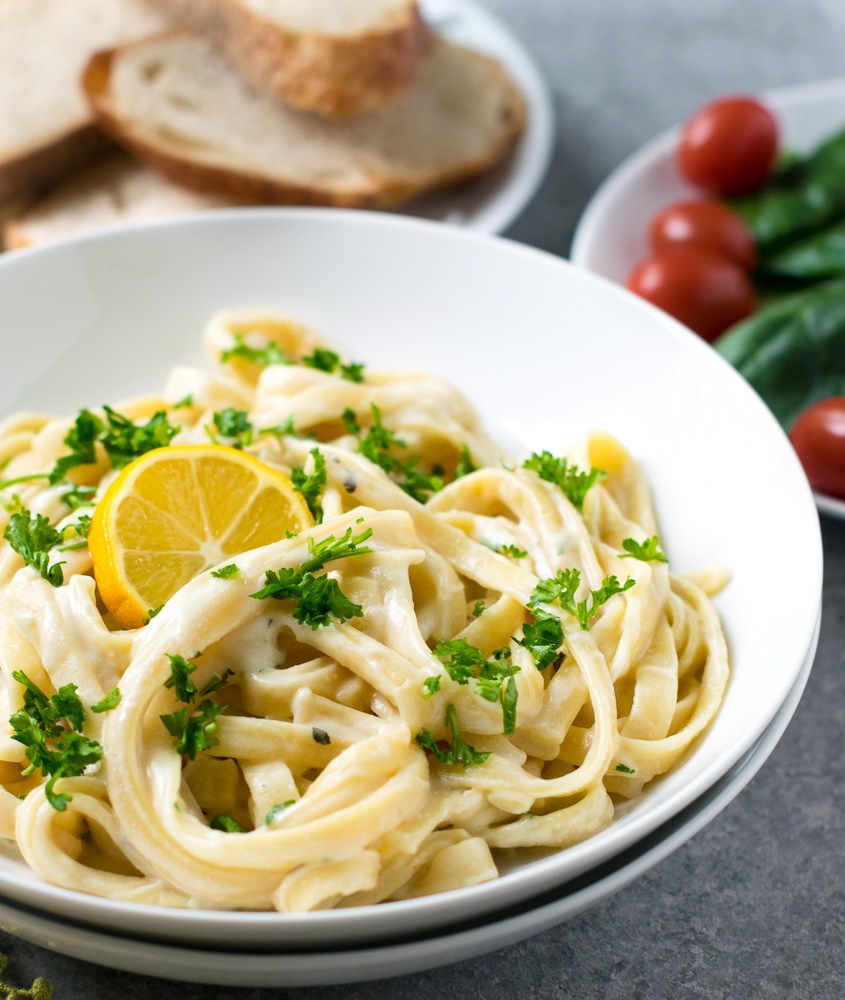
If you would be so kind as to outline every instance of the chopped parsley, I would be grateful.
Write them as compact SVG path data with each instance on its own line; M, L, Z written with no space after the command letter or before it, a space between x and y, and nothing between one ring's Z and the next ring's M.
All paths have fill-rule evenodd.
M55 587L60 586L63 582L62 562L51 563L51 550L63 540L63 534L51 524L48 518L41 514L32 515L28 509L22 507L21 511L12 514L2 536L23 559L25 564L34 567L46 581Z
M501 702L503 715L503 733L508 734L514 733L516 722L517 690L514 676L520 669L511 662L509 649L505 647L494 651L492 659L488 659L481 650L461 638L437 644L432 652L441 659L445 671L452 680L463 686L474 680L476 694L491 702Z
M219 569L211 571L211 576L220 579L228 579L236 575L240 572L239 567L235 564L229 564L219 568Z
M164 686L169 689L173 689L178 699L183 702L190 703L199 691L190 676L197 668L197 664L192 662L180 654L173 654L167 653L166 655L170 661L171 667L171 676L165 681Z
M525 648L530 654L538 670L544 670L558 659L558 654L564 640L562 625L557 617L544 614L538 608L535 612L535 622L524 624L522 637L513 640Z
M301 624L307 624L314 630L329 625L334 618L339 624L351 618L363 616L363 607L349 600L342 591L337 581L324 575L315 577L312 573L290 568L282 568L277 571L267 571L265 575L266 586L250 596L258 599L269 598L280 600L291 598L297 602L293 612L294 619Z
M89 706L91 711L98 714L110 711L117 707L121 700L121 691L116 687L111 690L99 701Z
M84 486L76 484L70 484L69 489L65 492L61 494L61 498L73 511L80 507L90 505L96 492L96 487L90 486Z
M527 551L521 549L514 544L509 544L507 545L503 545L498 548L498 553L516 559L520 559L524 558L528 555Z
M268 811L265 817L265 825L272 825L276 818L289 808L291 806L295 804L296 800L292 799L281 803L274 804Z
M484 599L480 599L475 602L471 614L473 619L477 619L483 614L486 609L486 605Z
M632 775L636 773L635 769L623 763L616 764L615 770L622 773Z
M315 577L314 572L323 568L330 561L371 552L371 548L362 544L373 535L370 527L353 536L351 527L339 538L330 535L318 543L311 537L307 542L310 557L297 569L284 567L276 571L265 571L265 587L250 596L257 599L272 598L280 600L293 599L297 602L292 615L298 623L308 625L314 630L330 624L333 618L341 623L353 617L363 617L363 608L346 597L336 580L325 575Z
M327 472L325 458L317 447L309 451L314 461L313 473L306 474L303 467L294 467L291 471L291 480L296 491L302 495L316 523L322 523L323 517L323 510L321 502L321 497L327 481Z
M430 698L440 690L441 680L441 675L434 675L426 678L423 684L422 696L427 699Z
M113 468L121 469L136 458L156 448L167 446L180 428L168 423L166 411L162 410L155 412L145 424L137 424L108 406L104 406L105 421L87 409L80 410L73 426L65 437L64 442L71 451L57 460L48 476L49 482L54 485L64 482L70 470L81 465L89 465L96 462L96 446L98 442L102 445Z
M615 576L605 576L599 589L590 591L590 596L580 601L575 601L575 595L580 583L580 573L576 568L559 571L554 577L539 581L529 600L529 607L533 608L540 604L558 602L562 608L577 618L582 629L588 631L590 622L597 614L601 606L607 602L610 598L631 588L637 582L630 577L621 585Z
M414 499L421 503L425 503L430 495L441 490L444 485L442 470L435 469L427 473L420 468L421 456L415 456L405 461L390 453L392 449L404 449L407 443L396 437L395 433L382 425L380 408L374 403L370 403L370 407L374 423L365 436L359 440L358 451L384 471L398 485ZM348 417L349 411L344 411L347 428L352 432Z
M453 478L458 479L475 471L479 468L474 462L467 446L465 444L461 451L461 456L456 466Z
M540 453L533 453L523 464L523 468L534 472L542 479L559 487L577 510L582 510L586 493L595 482L607 474L601 470L593 468L586 472L581 471L576 465L570 464L566 458L555 456L545 450Z
M445 711L445 723L451 732L451 739L448 743L444 741L437 742L428 729L422 729L415 735L415 740L424 750L433 755L437 762L446 765L456 765L466 767L479 766L486 762L490 753L478 751L465 741L461 735L458 724L457 713L453 705L448 704Z
M246 411L231 407L227 407L219 411L214 412L212 418L215 429L206 428L209 437L215 443L221 443L220 438L229 439L227 443L231 446L240 449L247 447L253 442L254 430Z
M244 333L233 333L233 345L229 348L222 351L220 355L221 362L226 362L233 358L241 359L257 365L263 368L274 364L283 365L292 363L277 342L271 340L262 348L254 348L246 344Z
M211 701L207 696L222 687L233 672L227 668L222 675L213 677L199 691L191 676L198 666L179 654L166 654L171 664L171 676L165 681L164 686L173 689L178 699L184 703L183 707L170 714L159 717L173 739L173 745L177 752L194 761L197 754L218 744L217 731L217 717L225 711L226 706ZM197 704L197 697L204 699Z
M353 382L359 383L363 382L365 365L358 363L343 364L337 352L323 348L316 348L311 356L303 356L302 365L331 374L338 374L343 378Z
M229 814L223 813L217 815L210 820L210 828L227 833L241 833L245 832L243 828Z
M11 676L24 686L24 705L10 717L9 721L14 734L12 738L26 747L25 755L31 764L21 772L26 776L38 768L48 780L45 786L45 795L51 806L62 813L73 796L55 792L55 783L60 778L81 775L88 766L101 760L104 751L98 742L83 735L86 714L75 684L64 685L49 699L23 671L14 671Z
M162 410L153 414L145 424L138 425L107 406L104 407L107 423L99 438L114 469L120 469L136 458L152 450L169 445L179 428L168 423L166 412Z
M373 535L372 528L365 528L357 535L353 536L351 526L340 538L330 535L316 543L313 537L307 538L307 546L311 557L302 564L301 569L307 572L312 572L325 566L328 562L356 555L370 554L373 550L368 546L362 545Z
M96 443L104 428L103 420L85 408L78 413L74 424L65 437L63 443L70 448L70 453L59 458L49 476L49 480L53 485L62 482L69 470L78 466L92 464L96 461Z
M361 426L354 411L350 408L346 408L341 414L341 418L349 435L358 435L361 431Z
M623 539L622 546L626 553L620 557L624 558L632 557L642 561L654 561L668 563L668 559L659 546L659 539L657 535L649 537L640 543L631 538Z

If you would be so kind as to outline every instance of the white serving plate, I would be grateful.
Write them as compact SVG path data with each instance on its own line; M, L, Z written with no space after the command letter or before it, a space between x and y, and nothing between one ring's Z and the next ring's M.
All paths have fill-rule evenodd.
M673 202L702 194L682 180L675 166L675 152L681 128L675 128L657 137L625 160L595 192L578 222L571 247L570 258L574 263L623 285L634 264L647 253L646 236L649 222L659 209ZM845 77L775 90L764 94L763 99L776 114L781 128L781 146L805 152L845 126ZM816 500L819 511L845 520L845 501L817 493Z
M704 794L667 823L628 850L575 882L465 925L450 926L445 933L422 934L400 942L334 951L330 950L260 952L205 950L129 938L63 921L0 899L0 922L6 931L70 957L137 974L223 986L268 987L329 986L416 973L483 955L514 944L573 917L625 887L668 856L717 816L755 775L779 741L795 711L809 675L816 644L814 640L793 687L775 717L752 749Z
M564 851L519 865L495 882L433 897L366 908L298 914L171 911L88 897L47 885L13 859L0 859L0 895L63 917L135 936L166 937L172 942L237 947L358 946L480 917L562 884L626 850L678 814L729 772L765 731L790 693L813 644L820 603L822 566L819 524L811 493L790 445L768 410L729 364L678 323L612 284L541 251L464 230L379 214L299 209L226 211L90 236L0 259L0 324L5 368L0 394L0 412L37 408L67 413L156 389L173 363L203 364L199 333L210 313L222 308L275 308L319 330L344 353L377 368L405 367L447 375L467 392L505 448L517 456L543 447L558 452L590 426L615 433L643 463L656 496L663 543L677 572L721 563L731 569L733 580L717 601L729 638L734 672L721 713L692 753L601 833ZM778 580L799 580L784 614Z

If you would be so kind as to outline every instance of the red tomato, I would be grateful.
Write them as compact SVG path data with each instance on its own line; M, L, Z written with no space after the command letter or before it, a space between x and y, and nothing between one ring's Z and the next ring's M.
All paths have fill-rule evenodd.
M648 236L652 251L659 252L683 246L693 246L711 250L734 261L743 268L751 270L757 261L757 248L752 233L742 218L721 202L700 200L679 202L665 208L654 217L650 225Z
M737 264L711 251L693 247L685 247L650 256L638 264L631 273L626 283L629 289L672 315L708 341L712 341L733 324L753 312L755 305L755 291L747 275Z
M759 188L771 174L778 147L778 124L773 114L756 99L735 95L705 105L688 120L683 129L678 151L678 163L682 176L692 184L713 193L727 196L744 194Z
M813 488L822 493L845 499L845 396L827 398L811 406L799 415L790 433L790 438Z

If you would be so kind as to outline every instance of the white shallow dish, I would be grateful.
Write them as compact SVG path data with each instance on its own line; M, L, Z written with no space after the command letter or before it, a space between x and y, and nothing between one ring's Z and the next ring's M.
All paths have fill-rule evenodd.
M701 196L701 192L683 182L675 166L675 153L681 129L675 128L657 137L627 159L613 172L594 194L580 218L572 242L570 260L580 266L623 285L634 265L646 254L646 234L650 220L659 209L681 199ZM830 135L845 127L845 78L773 90L761 96L775 113L781 126L781 145L789 150L808 151ZM845 520L845 501L818 494L815 500L820 511Z
M568 886L548 892L479 921L450 927L445 934L422 935L381 946L331 951L250 953L183 947L129 938L59 920L0 899L0 924L6 931L60 953L112 968L149 976L226 986L269 987L328 986L416 973L476 957L509 946L574 917L628 885L671 854L722 811L758 771L779 741L796 709L809 676L818 635L818 624L812 644L788 697L756 744L711 788L666 824L620 855Z
M0 412L36 408L66 413L158 389L172 364L203 364L199 333L210 313L222 308L256 307L278 309L320 331L344 353L377 368L413 368L447 375L467 392L507 451L517 456L543 448L559 452L590 426L618 435L642 462L655 492L664 546L678 572L720 563L730 568L734 579L717 601L731 645L733 675L722 711L692 754L596 836L565 851L521 864L492 883L434 897L375 907L292 915L161 910L85 896L47 885L14 859L0 859L0 895L67 918L138 936L163 936L174 942L284 948L346 946L387 940L486 915L574 878L630 847L676 815L721 779L755 744L786 699L812 646L821 593L821 540L812 496L787 439L756 395L723 359L673 320L615 286L548 254L509 242L444 226L371 213L258 209L216 213L92 236L0 259L0 330L6 339ZM767 582L785 578L803 581L791 598L789 616L774 617ZM789 525L790 546L774 545Z
M449 223L489 233L501 233L514 221L531 200L547 171L553 150L555 130L552 98L546 82L530 54L503 24L473 0L419 0L423 15L436 30L454 42L485 53L499 60L506 68L522 92L527 108L527 126L513 154L505 162L477 180L453 190L431 194L408 205L401 214Z

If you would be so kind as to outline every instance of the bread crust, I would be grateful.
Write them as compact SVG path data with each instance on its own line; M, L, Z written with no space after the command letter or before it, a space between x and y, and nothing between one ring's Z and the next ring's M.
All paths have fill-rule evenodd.
M91 122L81 124L7 158L0 162L0 203L24 196L36 195L72 172L114 149L113 143Z
M246 170L238 170L179 154L161 142L154 142L118 114L111 101L110 80L113 62L128 45L98 52L92 57L82 77L82 84L100 127L141 160L173 182L198 192L217 195L244 204L308 205L353 208L391 208L435 189L454 186L476 177L504 158L513 148L525 126L525 105L522 96L500 67L502 80L510 99L497 141L491 144L482 157L455 162L440 168L435 176L426 172L413 177L373 176L355 185L316 186L270 177Z
M258 89L298 108L330 116L348 116L384 107L400 97L412 84L419 64L431 52L433 38L414 0L410 2L396 24L354 36L338 36L290 31L235 0L154 0L176 23L207 36L244 78Z

